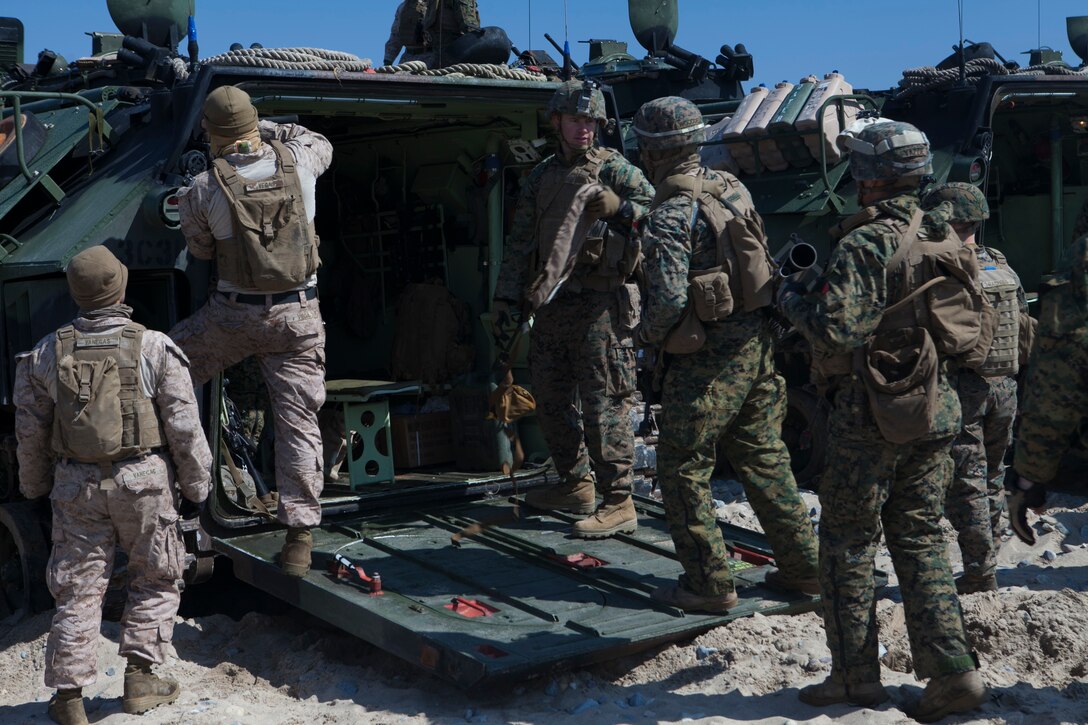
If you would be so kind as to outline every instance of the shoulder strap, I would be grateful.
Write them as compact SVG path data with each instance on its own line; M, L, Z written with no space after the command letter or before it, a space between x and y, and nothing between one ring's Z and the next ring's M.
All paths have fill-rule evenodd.
M244 195L244 185L236 171L224 158L216 158L213 163L213 168L222 187L232 198L238 198Z
M277 157L279 167L284 174L294 174L296 167L296 161L292 152L281 142L274 139L269 142Z
M886 270L893 270L899 266L907 256L910 250L913 246L916 240L924 214L922 209L918 207L913 212L907 229L900 241L899 246L893 254L886 266Z

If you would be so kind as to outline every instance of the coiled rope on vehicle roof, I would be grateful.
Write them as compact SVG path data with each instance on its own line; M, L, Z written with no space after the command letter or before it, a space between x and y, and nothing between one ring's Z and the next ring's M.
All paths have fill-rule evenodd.
M547 77L543 74L499 64L477 64L463 63L430 70L424 61L408 61L400 64L378 67L375 72L386 74L401 73L410 73L414 75L437 77L473 77L477 78L528 81L546 81Z
M293 47L291 48L246 48L234 50L204 59L201 64L285 69L360 72L370 70L374 67L370 60L345 52L305 47Z
M981 79L989 76L1026 75L1088 75L1088 68L1074 69L1062 64L1041 64L1021 69L1011 70L998 60L989 58L978 58L967 62L964 66L965 81L970 84L977 84ZM952 87L960 81L960 69L956 67L941 69L931 66L926 66L903 70L903 77L899 83L901 89L895 97L899 99L907 98L925 91Z

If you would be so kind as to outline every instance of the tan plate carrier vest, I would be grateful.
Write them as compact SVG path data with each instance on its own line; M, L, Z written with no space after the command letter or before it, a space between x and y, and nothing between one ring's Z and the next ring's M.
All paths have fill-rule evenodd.
M754 205L737 180L727 175L725 183L706 178L704 168L695 175L679 175L667 177L661 185L653 207L679 193L694 199L689 230L689 248L692 244L696 217L702 216L716 242L716 267L703 270L689 270L688 306L694 305L697 316L704 322L720 321L740 310L750 312L770 305L773 300L774 267L766 243L766 238L759 215L752 216ZM760 221L754 230L742 222L747 217Z
M534 268L539 268L550 255L551 248L558 236L560 228L579 190L586 185L597 183L601 167L617 151L596 147L586 152L584 161L565 170L557 161L542 176L536 197L536 229L538 246ZM586 289L604 292L616 290L628 280L638 265L639 251L637 244L631 244L623 235L610 231L604 221L597 221L591 229L578 256L575 269L564 285L575 292Z
M986 360L976 371L979 375L989 377L1017 375L1019 368L1020 309L1018 291L1020 287L1020 280L1014 271L1009 267L1003 254L997 250L978 247L977 254L981 255L988 251L993 263L980 258L979 282L997 313L997 329Z
M141 391L139 367L144 326L129 322L120 330L104 334L85 334L68 325L56 332L57 389L53 426L52 447L57 456L100 465L106 478L110 475L112 462L142 455L164 446L165 438L154 402Z
M216 240L218 271L221 278L238 286L270 293L287 291L299 288L316 272L319 262L317 237L306 215L301 184L293 154L281 142L273 140L269 143L277 156L277 171L272 177L256 181L246 180L223 158L216 159L213 165L214 173L230 204L234 234L230 239Z

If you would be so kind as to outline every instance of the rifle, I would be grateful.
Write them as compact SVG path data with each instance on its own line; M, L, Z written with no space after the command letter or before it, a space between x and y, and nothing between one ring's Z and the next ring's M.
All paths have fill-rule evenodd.
M247 474L253 484L255 496L247 496L245 502L248 507L270 517L274 517L273 512L278 504L278 498L264 479L254 461L258 448L246 435L237 406L225 393L229 380L223 379L221 398L222 405L221 418L222 440L225 445L224 458L237 487L242 488Z

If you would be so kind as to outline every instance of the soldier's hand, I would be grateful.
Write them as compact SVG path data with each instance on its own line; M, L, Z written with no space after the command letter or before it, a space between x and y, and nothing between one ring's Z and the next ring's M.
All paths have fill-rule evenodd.
M619 210L622 202L619 196L613 191L607 187L601 186L597 191L587 202L585 208L588 215L595 219L609 218L615 215Z
M805 294L805 287L796 274L782 279L779 283L776 293L776 306L780 308L791 298Z
M183 496L179 508L179 515L184 519L191 519L198 518L204 510L206 506L206 499L199 502L193 502Z
M511 303L505 300L495 300L492 305L491 331L493 336L496 341L502 341L509 335L511 330L516 326L511 307Z

